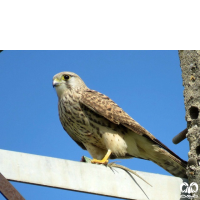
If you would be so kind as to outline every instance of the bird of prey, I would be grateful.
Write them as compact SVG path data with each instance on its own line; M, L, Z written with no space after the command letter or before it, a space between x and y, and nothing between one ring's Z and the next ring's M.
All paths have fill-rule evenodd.
M123 158L133 158L133 157L150 160L157 164L173 175L179 177L186 177L186 168L187 162L183 160L157 139L149 132L133 119L113 101L105 95L94 90L89 89L81 78L77 74L70 72L63 72L56 74L53 78L53 86L56 90L58 98L58 102L59 118L64 129L69 135L82 149L87 150L93 158L92 163L108 164L108 159Z

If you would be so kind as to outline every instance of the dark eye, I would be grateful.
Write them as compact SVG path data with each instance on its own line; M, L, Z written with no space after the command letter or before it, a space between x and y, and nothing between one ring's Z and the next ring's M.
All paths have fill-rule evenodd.
M67 75L65 75L63 76L65 80L68 80L70 77Z

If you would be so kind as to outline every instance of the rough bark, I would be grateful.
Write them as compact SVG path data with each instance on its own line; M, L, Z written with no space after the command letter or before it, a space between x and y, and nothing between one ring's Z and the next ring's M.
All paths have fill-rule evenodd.
M189 160L188 159L187 173L189 185L193 182L197 183L199 187L198 192L194 194L199 196L193 199L200 199L200 142L200 118L199 114L200 108L200 51L192 50L185 50L183 51L179 51L180 63L182 71L183 84L184 88L184 100L186 112L186 117L188 132L186 136L189 142L190 146L190 150L188 154Z

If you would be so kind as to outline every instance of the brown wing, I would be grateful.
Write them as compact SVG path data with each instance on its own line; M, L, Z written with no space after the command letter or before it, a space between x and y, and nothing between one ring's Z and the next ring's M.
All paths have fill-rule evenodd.
M177 158L185 162L184 160L183 160L173 152L166 146L158 140L149 132L133 119L124 111L113 101L108 97L105 95L94 90L87 89L82 95L81 100L80 98L81 103L88 107L90 109L114 123L119 125L120 124L124 126L133 131L133 132L143 136L146 137L166 150Z
M97 113L103 116L107 119L116 124L121 124L138 134L141 135L146 135L153 140L155 137L145 129L138 123L133 119L124 111L113 101L110 98L103 94L93 90L89 90L89 89L82 94L81 101L83 104Z

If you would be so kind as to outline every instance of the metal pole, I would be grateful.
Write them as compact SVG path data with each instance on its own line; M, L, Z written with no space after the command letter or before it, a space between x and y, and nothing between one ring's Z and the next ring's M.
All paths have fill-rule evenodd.
M173 141L174 144L177 144L184 140L186 137L187 132L188 134L188 129L187 128L185 129L179 133L179 134L174 137L172 141Z
M176 177L156 174L137 171L135 172L153 186L150 186L138 177L121 169L114 167L110 168L103 165L98 165L80 162L76 162L67 160L42 156L10 151L0 149L0 162L1 164L0 169L9 181L10 180L39 185L82 192L126 199L142 200L149 199L176 200L180 199L181 192L180 187L183 182L187 182L187 179L183 179Z
M21 195L12 185L0 172L0 191L4 197L8 200L25 200Z

